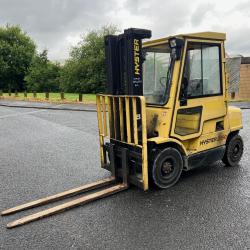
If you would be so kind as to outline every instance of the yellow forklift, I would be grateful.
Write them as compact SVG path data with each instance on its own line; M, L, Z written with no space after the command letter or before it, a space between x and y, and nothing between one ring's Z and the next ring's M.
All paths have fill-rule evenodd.
M101 167L111 172L111 177L54 195L34 201L3 211L1 215L6 215L59 200L92 190L96 191L60 205L24 217L8 224L8 228L15 227L110 195L126 189L132 184L146 191L151 184L159 188L169 188L179 180L182 171L186 171L221 160L228 166L237 166L243 154L243 142L239 132L242 127L242 114L239 108L228 106L228 76L225 66L225 51L224 44L226 37L225 33L207 32L177 35L142 43L143 39L151 37L151 31L131 28L126 30L120 35L109 35L105 37L105 47L108 83L106 93L97 95L97 108L100 148Z

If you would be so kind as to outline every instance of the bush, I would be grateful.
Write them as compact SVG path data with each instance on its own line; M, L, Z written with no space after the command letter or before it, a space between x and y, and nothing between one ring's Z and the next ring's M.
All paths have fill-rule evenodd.
M19 26L13 26L7 25L4 27L0 27L0 88L6 91L23 90L24 78L30 65L35 52L35 45L31 38L27 34L23 32Z
M36 54L33 58L29 71L25 78L26 83L25 84L28 91L45 92L55 92L59 91L59 84L60 66L59 64L49 61L47 57L47 50L45 50L40 54Z
M117 32L117 28L114 26L107 26L99 30L90 32L79 42L77 46L73 47L70 52L70 58L66 62L64 66L61 71L60 78L60 89L66 92L72 92L93 93L102 92L105 90L106 80L105 57L104 36L110 34L114 34Z

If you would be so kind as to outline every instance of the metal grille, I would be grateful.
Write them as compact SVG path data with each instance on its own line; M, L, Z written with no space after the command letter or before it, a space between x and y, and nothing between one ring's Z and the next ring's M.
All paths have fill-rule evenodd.
M241 57L233 57L229 58L226 58L226 68L229 78L229 93L238 92L239 88L240 78L240 73Z

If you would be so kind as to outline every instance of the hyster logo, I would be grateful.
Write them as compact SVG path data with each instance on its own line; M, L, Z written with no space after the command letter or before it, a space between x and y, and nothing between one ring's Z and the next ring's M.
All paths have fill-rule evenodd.
M134 39L134 67L135 75L140 75L140 62L139 51L140 49L139 45L139 41L138 39Z
M200 141L200 145L206 145L206 144L218 141L222 141L226 139L228 137L225 135L220 135L216 137L215 137Z

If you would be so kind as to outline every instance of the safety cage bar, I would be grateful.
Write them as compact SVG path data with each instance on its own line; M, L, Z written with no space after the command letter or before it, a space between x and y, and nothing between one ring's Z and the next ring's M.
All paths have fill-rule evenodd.
M98 121L99 134L101 163L102 167L106 168L107 162L106 152L107 150L107 145L115 143L121 152L125 146L131 156L137 155L133 161L141 161L141 175L139 179L139 186L146 190L148 189L148 172L147 149L147 140L146 117L146 110L145 97L141 96L133 96L111 95L98 94L96 97Z

